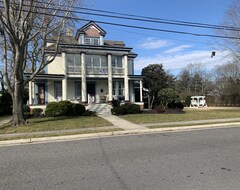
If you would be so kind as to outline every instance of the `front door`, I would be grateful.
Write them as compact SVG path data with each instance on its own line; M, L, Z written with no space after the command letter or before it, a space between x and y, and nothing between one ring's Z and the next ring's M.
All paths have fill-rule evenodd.
M37 97L39 106L40 105L44 105L45 103L45 84L38 84L38 92Z
M95 83L88 83L87 86L87 95L91 97L90 98L92 99L92 102L95 102Z

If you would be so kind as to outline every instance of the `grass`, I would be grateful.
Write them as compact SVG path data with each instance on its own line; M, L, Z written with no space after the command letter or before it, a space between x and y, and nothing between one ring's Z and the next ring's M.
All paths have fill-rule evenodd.
M0 134L19 133L24 133L42 131L64 130L68 129L89 128L94 128L106 126L110 126L113 125L109 122L99 117L82 116L80 117L64 117L44 118L38 118L28 119L29 124L24 126L14 127L9 126L11 125L5 125L0 127Z
M118 128L114 128L110 129L101 129L91 130L87 130L87 129L83 131L73 132L66 132L58 133L44 134L28 135L19 136L9 137L0 137L0 141L10 140L25 139L30 139L44 137L48 137L63 136L70 135L85 134L96 133L107 132L122 131L122 129Z
M186 109L184 114L140 114L128 115L122 116L122 118L137 124L152 123L172 122L183 121L202 120L214 119L231 118L235 118L240 117L240 109L213 109L215 110L207 109Z

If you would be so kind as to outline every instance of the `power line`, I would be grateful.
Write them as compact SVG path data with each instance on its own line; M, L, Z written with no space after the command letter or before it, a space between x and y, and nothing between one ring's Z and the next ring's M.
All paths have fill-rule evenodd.
M95 20L94 22L100 23L102 24L118 26L130 28L140 29L145 30L156 31L160 32L173 33L185 35L189 35L201 37L210 37L214 38L231 39L240 39L240 38L235 37L231 36L225 36L219 35L205 34L195 33L182 31L174 30L161 29L157 28L147 27L133 25L129 25L125 24L115 23L103 21ZM87 21L88 22L93 21L88 19L83 19L76 17L67 16L57 15L53 15L49 13L43 13L35 11L32 11L32 13L40 14L50 16L75 20ZM27 12L29 12L25 10L23 10L21 11ZM0 6L0 8L5 8L1 6Z
M53 7L40 7L39 5L37 6L32 6L34 7L43 9L47 9L61 11L67 11L73 13L83 14L90 15L105 17L122 19L140 21L145 22L160 23L160 24L175 25L201 28L212 29L225 30L240 31L240 28L228 26L217 25L201 23L191 22L175 20L165 19L150 17L142 16L131 14L120 13L111 11L107 11L96 9L92 9L80 7L74 6L76 7L65 5L63 6L75 9L78 9L91 11L98 12L108 13L115 14L113 15L109 15L96 13L85 12L72 10L55 8ZM50 3L49 2L50 5L59 6L58 4ZM37 1L35 1L45 5L47 4ZM114 15L121 15L123 16L115 16ZM24 6L30 6L25 4Z
M109 11L98 9L85 8L77 6L72 7L70 6L64 6L70 8L84 10L96 12L108 13L116 15L128 16L138 18L143 18L141 19L136 19L145 21L154 22L160 21L164 23L165 24L169 24L168 22L170 22L170 24L174 24L179 25L186 24L186 26L189 25L193 27L203 27L216 29L233 30L239 31L240 29L240 28L231 26L219 25L203 23L196 22L192 22L179 20L175 20L159 18L154 17L142 16L133 14L129 14L111 11ZM129 19L126 17L121 17L110 15L103 15L94 13L90 13L75 11L71 11L73 12L83 14L93 14L96 16L105 16L118 18ZM55 6L59 6L58 4L50 3L48 3ZM131 19L136 20L133 18L128 18ZM35 1L41 3L43 2ZM147 20L144 20L145 19Z

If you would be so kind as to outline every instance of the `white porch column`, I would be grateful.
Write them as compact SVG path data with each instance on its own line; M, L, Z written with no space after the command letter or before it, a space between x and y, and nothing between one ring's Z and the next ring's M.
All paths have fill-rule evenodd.
M112 101L113 100L113 96L112 91L113 91L112 72L112 58L111 54L109 54L107 55L108 67L108 101Z
M140 102L143 102L143 92L142 94L143 90L143 87L142 80L140 80Z
M81 62L82 78L82 91L81 89L82 95L82 102L85 103L87 102L87 93L86 78L86 65L85 58L85 54L83 51L81 54Z
M33 96L32 85L32 81L29 81L29 105L32 105L33 103Z
M62 100L67 100L67 69L66 56L66 52L62 52L62 60L63 70L63 74L65 75L62 81Z
M126 55L123 56L124 73L124 89L125 101L129 101L129 88L128 73L128 56Z

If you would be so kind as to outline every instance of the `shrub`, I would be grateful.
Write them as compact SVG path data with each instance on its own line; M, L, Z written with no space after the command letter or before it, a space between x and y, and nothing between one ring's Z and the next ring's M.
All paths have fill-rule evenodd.
M82 116L96 116L96 112L88 110L85 110L87 111L83 113Z
M122 104L121 106L112 108L111 111L112 114L115 115L123 115L127 114L126 109Z
M135 104L126 104L122 106L125 106L127 114L136 114L140 113L140 106Z
M48 104L46 108L45 115L48 117L55 117L60 116L60 112L59 110L58 103L56 102L52 102L48 103Z
M73 114L72 107L72 103L69 101L61 101L59 102L58 103L58 108L60 116L71 116Z
M34 108L32 111L33 118L34 117L39 117L43 111L41 108Z
M181 102L171 102L168 104L168 108L171 109L178 109L182 110L184 107L183 103Z
M75 116L79 116L83 115L86 111L86 109L84 105L80 104L72 104L72 114Z
M25 118L29 118L30 116L30 107L27 105L23 105L23 113Z
M132 114L136 114L140 113L140 107L139 105L131 104L127 103L129 104L125 104L118 106L120 107L113 107L111 110L112 114L115 115L119 115Z
M118 107L120 106L120 102L117 100L112 100L111 103L113 108Z
M164 110L162 106L158 106L154 108L154 112L157 113L162 113L166 112L165 108Z

